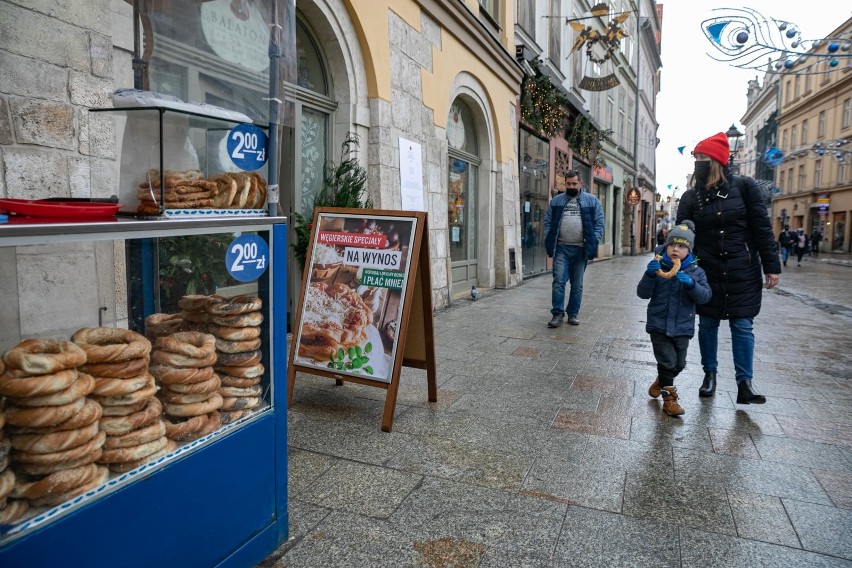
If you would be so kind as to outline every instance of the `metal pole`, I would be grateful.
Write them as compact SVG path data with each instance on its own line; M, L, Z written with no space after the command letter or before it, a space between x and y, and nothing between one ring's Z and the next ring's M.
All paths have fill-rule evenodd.
M282 53L280 44L281 38L281 27L279 21L279 15L281 8L280 2L276 1L273 6L272 22L270 32L269 57L270 62L269 75L269 131L268 154L268 214L275 217L278 213L279 191L279 135L280 113L282 104L280 84L280 71L279 66Z
M635 221L636 205L631 205L631 214L630 237L630 256L636 256L635 239Z

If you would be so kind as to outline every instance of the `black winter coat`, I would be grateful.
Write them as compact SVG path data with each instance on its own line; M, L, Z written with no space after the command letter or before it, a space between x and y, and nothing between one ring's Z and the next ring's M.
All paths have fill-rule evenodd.
M697 313L719 319L752 318L760 312L763 284L762 274L781 274L781 268L777 245L761 192L754 180L748 177L731 175L726 168L725 176L729 181L711 190L691 189L684 193L677 211L676 222L680 223L685 219L691 219L696 226L694 252L706 274L712 290L712 297L709 303L697 306Z

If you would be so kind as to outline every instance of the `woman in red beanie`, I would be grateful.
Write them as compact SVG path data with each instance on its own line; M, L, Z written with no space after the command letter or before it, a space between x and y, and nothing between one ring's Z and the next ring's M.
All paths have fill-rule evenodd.
M704 397L713 396L716 387L718 332L721 320L729 320L736 382L738 387L737 404L762 404L767 400L752 387L754 346L753 319L760 311L764 278L767 290L779 283L781 270L776 242L761 191L753 179L744 176L732 175L728 167L730 152L727 136L721 132L698 143L693 152L695 160L692 187L684 193L677 211L676 223L690 218L696 226L695 254L705 272L713 294L710 302L696 307L699 318L699 346L705 376L698 395Z

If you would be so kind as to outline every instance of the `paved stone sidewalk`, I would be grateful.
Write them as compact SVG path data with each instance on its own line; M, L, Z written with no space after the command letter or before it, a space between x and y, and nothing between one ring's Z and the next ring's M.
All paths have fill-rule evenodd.
M676 382L687 412L681 419L661 415L660 402L645 394L655 375L651 345L644 331L645 302L635 296L635 286L650 255L595 262L587 270L581 325L548 330L550 275L530 279L517 289L487 292L477 301L461 301L435 316L439 387L437 404L426 403L425 372L405 369L392 433L380 432L383 390L300 375L289 415L290 540L260 565L264 567L340 567L739 566L852 566L852 314L830 308L852 304L850 268L809 262L782 282L781 290L766 292L762 313L755 321L757 343L755 387L769 397L767 405L736 406L729 333L724 325L720 337L720 383L714 399L699 399L696 392L702 377L697 339L690 346L688 367ZM819 282L816 300L808 301L808 281Z

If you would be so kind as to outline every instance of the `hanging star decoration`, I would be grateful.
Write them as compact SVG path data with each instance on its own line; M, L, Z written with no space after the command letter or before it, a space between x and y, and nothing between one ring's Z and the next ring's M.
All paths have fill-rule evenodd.
M603 17L610 13L610 7L605 3L598 3L590 9L591 16L574 19L566 19L566 23L578 34L569 54L585 49L588 61L603 66L604 64L613 65L613 56L620 46L621 40L628 35L621 25L629 18L630 12L623 12L615 15L602 32L597 30L591 25L587 25L580 21ZM591 91L605 91L616 86L621 83L611 68L609 74L602 76L590 76L585 73L577 87Z
M745 69L763 70L769 73L791 73L805 75L818 75L828 73L835 69L852 67L852 34L845 32L839 36L812 40L804 39L798 26L790 22L766 17L752 8L720 8L712 11L720 14L702 22L701 26L706 38L717 52L717 56L707 53L712 59Z

